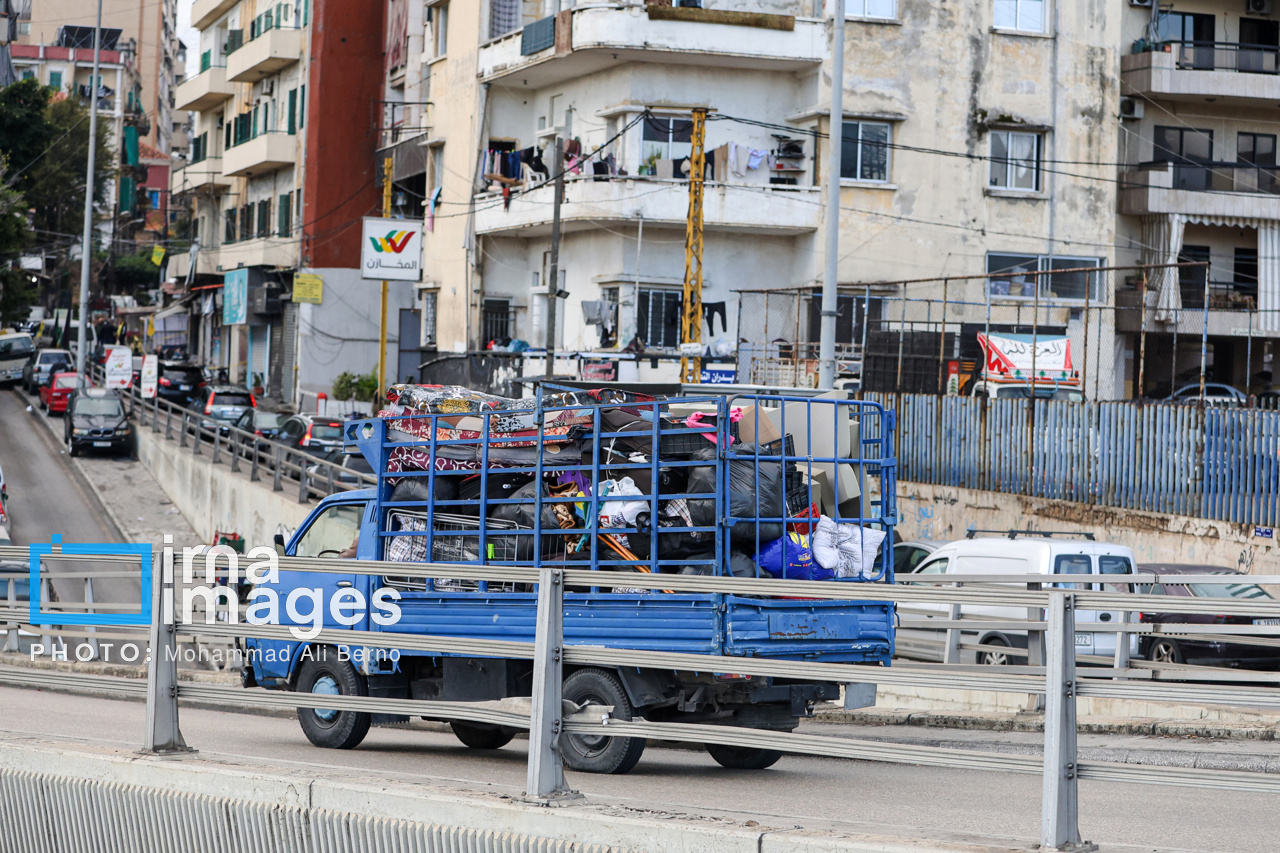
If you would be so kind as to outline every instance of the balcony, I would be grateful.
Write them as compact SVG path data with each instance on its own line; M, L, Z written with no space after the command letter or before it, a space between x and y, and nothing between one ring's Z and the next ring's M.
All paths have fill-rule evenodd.
M214 108L235 95L235 86L228 82L226 68L211 66L197 75L185 81L178 86L175 93L175 109L180 110L205 111Z
M293 165L297 160L296 136L283 132L265 132L240 142L225 151L223 156L222 173L225 177L246 177L276 170Z
M232 82L253 83L299 61L303 50L303 30L292 26L285 27L269 24L227 56L227 76Z
M231 179L223 174L222 157L212 156L196 162L191 162L174 172L171 181L171 191L175 195L188 192L219 193L229 190L231 186Z
M225 271L243 267L263 266L284 268L298 266L300 242L298 238L261 237L233 243L225 243L219 248L217 271Z
M1122 94L1133 93L1175 101L1202 101L1207 98L1216 98L1222 103L1245 105L1259 101L1280 101L1280 48L1226 43L1175 43L1169 45L1170 49L1122 56Z
M1135 169L1122 173L1119 200L1120 213L1129 215L1174 214L1280 220L1280 168L1234 163L1177 164L1156 162L1139 164Z
M215 248L203 248L198 251L196 275L219 275L219 250ZM191 252L174 253L169 256L168 276L179 281L185 280L189 276L191 265Z
M191 25L198 30L204 30L216 23L217 19L236 5L239 0L194 0L191 12Z
M576 8L555 18L556 26L570 20L570 33L563 34L546 27L553 35L549 46L526 55L521 51L535 48L519 29L481 46L477 70L482 80L491 81L517 77L521 87L539 88L579 78L625 62L643 61L718 67L797 71L812 68L822 61L826 45L822 21L782 15L649 6ZM668 20L661 15L679 15Z
M689 197L688 182L662 179L621 177L605 181L580 179L567 182L562 215L562 231L598 229L602 222L635 222L642 215L647 225L666 225L683 229L686 223ZM789 236L817 230L821 222L820 188L707 183L704 195L704 230ZM552 188L547 183L512 198L509 210L504 210L500 195L482 196L477 199L476 226L478 233L523 238L550 234Z

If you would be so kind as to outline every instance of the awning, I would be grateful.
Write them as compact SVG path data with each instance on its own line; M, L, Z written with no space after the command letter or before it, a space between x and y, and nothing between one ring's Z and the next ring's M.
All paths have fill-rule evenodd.
M218 289L224 287L225 282L214 284L209 285L199 286L191 288L192 291L198 291L214 289Z
M185 300L176 303L156 313L154 319L159 320L181 313L185 313L188 307L188 302Z

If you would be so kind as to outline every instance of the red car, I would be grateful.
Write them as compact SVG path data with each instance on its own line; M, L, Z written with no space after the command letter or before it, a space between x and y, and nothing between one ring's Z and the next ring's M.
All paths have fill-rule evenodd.
M66 413L69 398L76 388L77 380L77 374L73 372L56 373L51 377L50 381L41 387L39 392L41 408L50 413Z

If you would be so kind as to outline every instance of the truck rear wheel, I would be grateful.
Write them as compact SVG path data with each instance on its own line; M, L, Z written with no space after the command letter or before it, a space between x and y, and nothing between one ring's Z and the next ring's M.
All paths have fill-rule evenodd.
M736 747L718 744L706 743L704 747L714 760L723 767L732 769L759 770L767 768L776 763L783 755L781 751L759 748Z
M647 744L645 738L586 735L564 735L561 740L561 748L565 764L571 769L586 772L610 774L626 774L637 764ZM629 722L634 717L634 709L620 681L614 673L598 668L584 668L574 672L564 681L562 697L581 705L613 706L612 718Z
M483 725L457 721L451 721L450 725L456 737L466 746L470 748L491 750L503 747L513 739L515 732L509 728Z
M303 663L298 679L296 692L342 696L367 696L367 683L349 661L338 660L335 650L326 647L313 650L312 658ZM301 727L308 738L317 747L338 749L350 749L359 745L368 733L371 723L371 714L320 708L298 708L297 713Z

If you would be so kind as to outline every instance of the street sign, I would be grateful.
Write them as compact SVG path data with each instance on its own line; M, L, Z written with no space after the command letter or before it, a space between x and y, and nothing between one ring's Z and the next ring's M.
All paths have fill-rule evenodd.
M323 279L320 275L299 273L294 275L293 283L292 302L299 303L321 304L323 296Z
M140 388L142 396L147 399L153 398L157 395L158 373L158 356L153 354L143 356L140 379Z
M701 384L734 384L736 381L736 368L705 367L701 369Z
M111 389L122 389L128 387L132 378L132 353L128 346L112 346L107 348L107 354L105 366L105 387Z
M372 218L363 219L361 266L361 278L369 280L421 281L422 234L423 222L419 220Z

